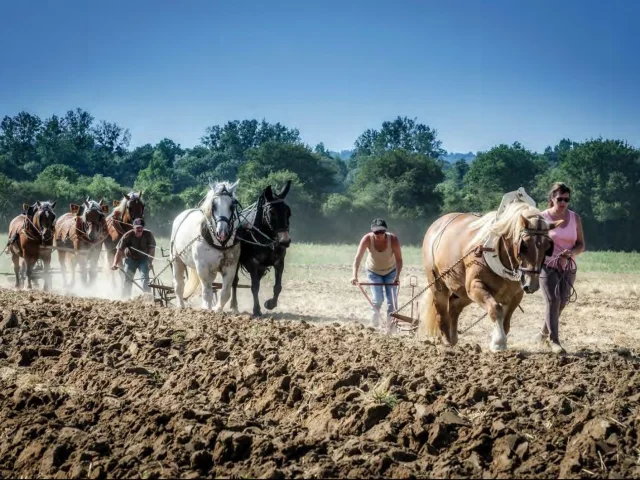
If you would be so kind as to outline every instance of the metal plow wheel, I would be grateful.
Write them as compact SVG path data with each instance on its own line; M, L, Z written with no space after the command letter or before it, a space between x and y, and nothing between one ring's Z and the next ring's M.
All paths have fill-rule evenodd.
M419 301L416 300L415 289L417 285L417 277L412 275L410 279L411 296L412 300L410 304L411 308L409 316L401 314L397 310L390 314L391 320L386 326L386 334L390 334L394 331L405 333L412 334L416 331L419 319ZM394 286L399 287L399 285L394 283L357 282L356 284L373 309L375 308L373 303L367 292L363 287L370 286ZM397 308L398 301L397 296L394 300L395 306Z

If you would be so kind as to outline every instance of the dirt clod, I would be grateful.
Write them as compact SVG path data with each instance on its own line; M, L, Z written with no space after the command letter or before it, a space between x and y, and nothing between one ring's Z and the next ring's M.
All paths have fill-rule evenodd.
M472 344L445 348L408 339L388 338L358 325L322 325L275 319L257 321L245 315L227 317L198 310L151 309L142 304L68 298L32 291L32 301L22 293L0 289L0 339L0 477L152 478L249 477L271 478L372 477L406 478L435 477L537 478L603 476L614 478L640 476L638 453L640 362L634 350L602 352L582 351L562 358L513 351L497 356Z

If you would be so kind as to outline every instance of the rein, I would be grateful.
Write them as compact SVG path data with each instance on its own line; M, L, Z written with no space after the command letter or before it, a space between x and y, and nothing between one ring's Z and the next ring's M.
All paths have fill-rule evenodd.
M104 228L102 222L99 222L98 233L97 240L91 241L87 232L85 229L86 221L85 219L82 219L82 228L78 228L77 222L74 222L77 233L78 231L86 237L85 239L79 238L81 240L89 244L94 246L100 243L104 242L108 235L108 230L105 235ZM94 207L93 210L97 210ZM69 235L71 230L69 230Z
M257 217L258 210L263 210L260 217L261 223L269 224L268 223L265 218L266 213L264 207L279 203L283 203L285 199L277 199L260 205L260 201L245 210L241 211L238 215L242 215L244 221L248 224L250 228L249 232L253 241L242 238L239 240L245 243L260 247L275 249L277 243L276 239L271 237L255 226L255 222L249 222L244 212L247 211L252 212L256 209L256 219ZM254 232L258 233L267 240L267 243L261 243L255 238ZM277 235L281 231L286 231L286 229L277 230L272 232Z
M520 244L522 241L524 236L542 236L550 239L548 230L526 228L521 229L518 242L518 249L515 261L512 261L512 256L511 251L503 235L500 237L508 259L510 268L510 276L514 277L515 281L519 280L522 273L541 274L544 262L544 258L539 268L523 268L520 259ZM511 246L514 248L515 244Z
M577 292L569 278L577 273L577 265L574 259L571 257L566 258L567 264L563 267L560 266L560 259L562 258L560 254L555 256L546 264L547 268L553 269L558 272L559 278L554 290L554 296L561 299L564 302L569 303L573 303L577 301ZM568 293L563 297L561 292L562 284L568 285Z

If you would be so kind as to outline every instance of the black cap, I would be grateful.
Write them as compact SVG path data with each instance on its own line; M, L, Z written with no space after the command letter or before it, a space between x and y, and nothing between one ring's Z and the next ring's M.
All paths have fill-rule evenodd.
M136 218L132 223L133 226L136 227L144 227L144 223L143 219L139 218Z
M387 224L385 220L379 219L374 219L371 224L371 231L374 232L386 232L387 230Z

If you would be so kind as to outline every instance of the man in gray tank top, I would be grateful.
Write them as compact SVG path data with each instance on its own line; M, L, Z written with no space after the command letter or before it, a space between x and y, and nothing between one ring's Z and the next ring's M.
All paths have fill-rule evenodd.
M353 275L351 284L358 285L358 272L363 254L367 251L366 267L368 282L378 284L371 286L372 297L372 309L371 326L376 327L380 326L380 310L386 294L387 304L386 325L390 319L389 315L397 308L397 288L403 264L400 242L395 235L387 231L387 223L381 219L374 219L371 225L371 231L361 239L353 265Z

